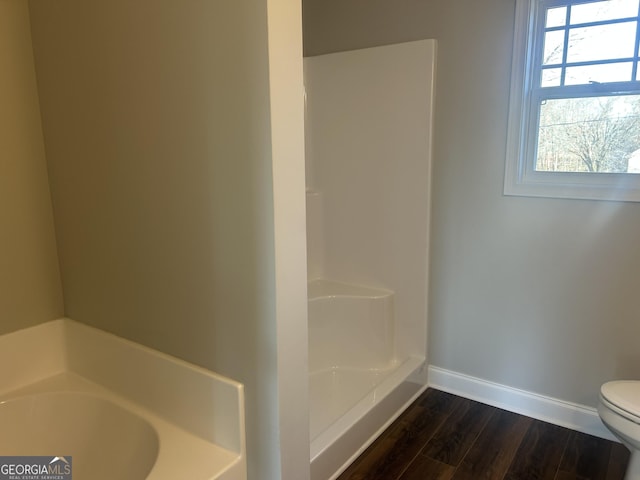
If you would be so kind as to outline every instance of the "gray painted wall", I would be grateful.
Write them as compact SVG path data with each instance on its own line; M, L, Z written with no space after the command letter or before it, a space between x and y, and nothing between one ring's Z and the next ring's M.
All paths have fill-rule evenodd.
M640 378L640 304L638 294L640 267L640 204L511 197L502 195L515 1L511 0L396 0L307 0L303 1L305 56L425 38L438 39L434 156L429 351L431 365L569 401L595 406L600 383L612 378Z
M28 6L25 0L5 0L0 3L0 155L0 335L57 318L63 314L63 303L48 179L33 57Z
M306 326L302 62L299 5L290 1L249 0L220 2L157 0L30 0L34 53L59 250L66 316L211 369L245 384L249 479L308 478L309 462L307 419L306 354ZM269 48L283 45L276 60L270 59ZM297 290L283 288L284 279L297 284ZM300 294L295 298L283 298L291 291Z

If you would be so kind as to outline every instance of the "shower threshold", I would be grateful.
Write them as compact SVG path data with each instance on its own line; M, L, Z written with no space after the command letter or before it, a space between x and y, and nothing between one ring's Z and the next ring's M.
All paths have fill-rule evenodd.
M401 413L407 405L423 391L424 385L410 381L412 375L419 372L424 364L424 357L410 357L402 361L392 361L387 368L375 369L333 368L310 373L310 450L312 466L312 480L323 478L334 478L373 441L377 435Z

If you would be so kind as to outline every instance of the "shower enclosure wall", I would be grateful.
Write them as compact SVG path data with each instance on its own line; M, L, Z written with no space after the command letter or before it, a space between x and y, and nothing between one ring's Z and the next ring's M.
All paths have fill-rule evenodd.
M305 58L307 207L311 476L312 480L334 479L426 386L428 236L430 199L431 128L435 55L435 40L419 41Z

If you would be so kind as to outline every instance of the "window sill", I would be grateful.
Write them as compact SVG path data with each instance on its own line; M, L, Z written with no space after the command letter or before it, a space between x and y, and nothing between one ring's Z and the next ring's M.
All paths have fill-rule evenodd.
M567 173L534 172L517 179L508 175L505 179L504 194L508 196L518 196L541 197L573 199L602 200L628 202L640 202L640 177L636 174Z

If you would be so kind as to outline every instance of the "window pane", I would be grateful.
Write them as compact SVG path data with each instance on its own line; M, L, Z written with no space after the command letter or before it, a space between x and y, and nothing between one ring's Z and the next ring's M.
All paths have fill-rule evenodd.
M627 96L616 96L564 99L551 99L543 101L540 107L540 117L536 166L536 171L576 172L640 173L640 94Z
M564 29L559 31L554 31L546 32L544 42L543 65L558 64L562 62L564 47Z
M604 25L589 27L574 28L570 29L569 43L567 55L567 61L572 62L591 61L632 57L634 53L634 49L636 28L636 22L626 22L621 24Z
M566 15L567 7L559 7L557 8L551 8L547 10L546 24L546 28L557 27L564 26L566 22Z
M545 87L560 86L561 76L561 68L552 68L550 69L543 69L542 72L541 83L541 87Z
M568 67L566 70L565 85L576 85L592 83L603 83L623 81L632 81L632 62L623 62L625 63L602 64L574 67Z
M571 18L570 22L572 25L591 22L615 19L621 18L634 17L638 15L638 10L639 0L610 0L608 1L603 1L574 5L571 10Z

